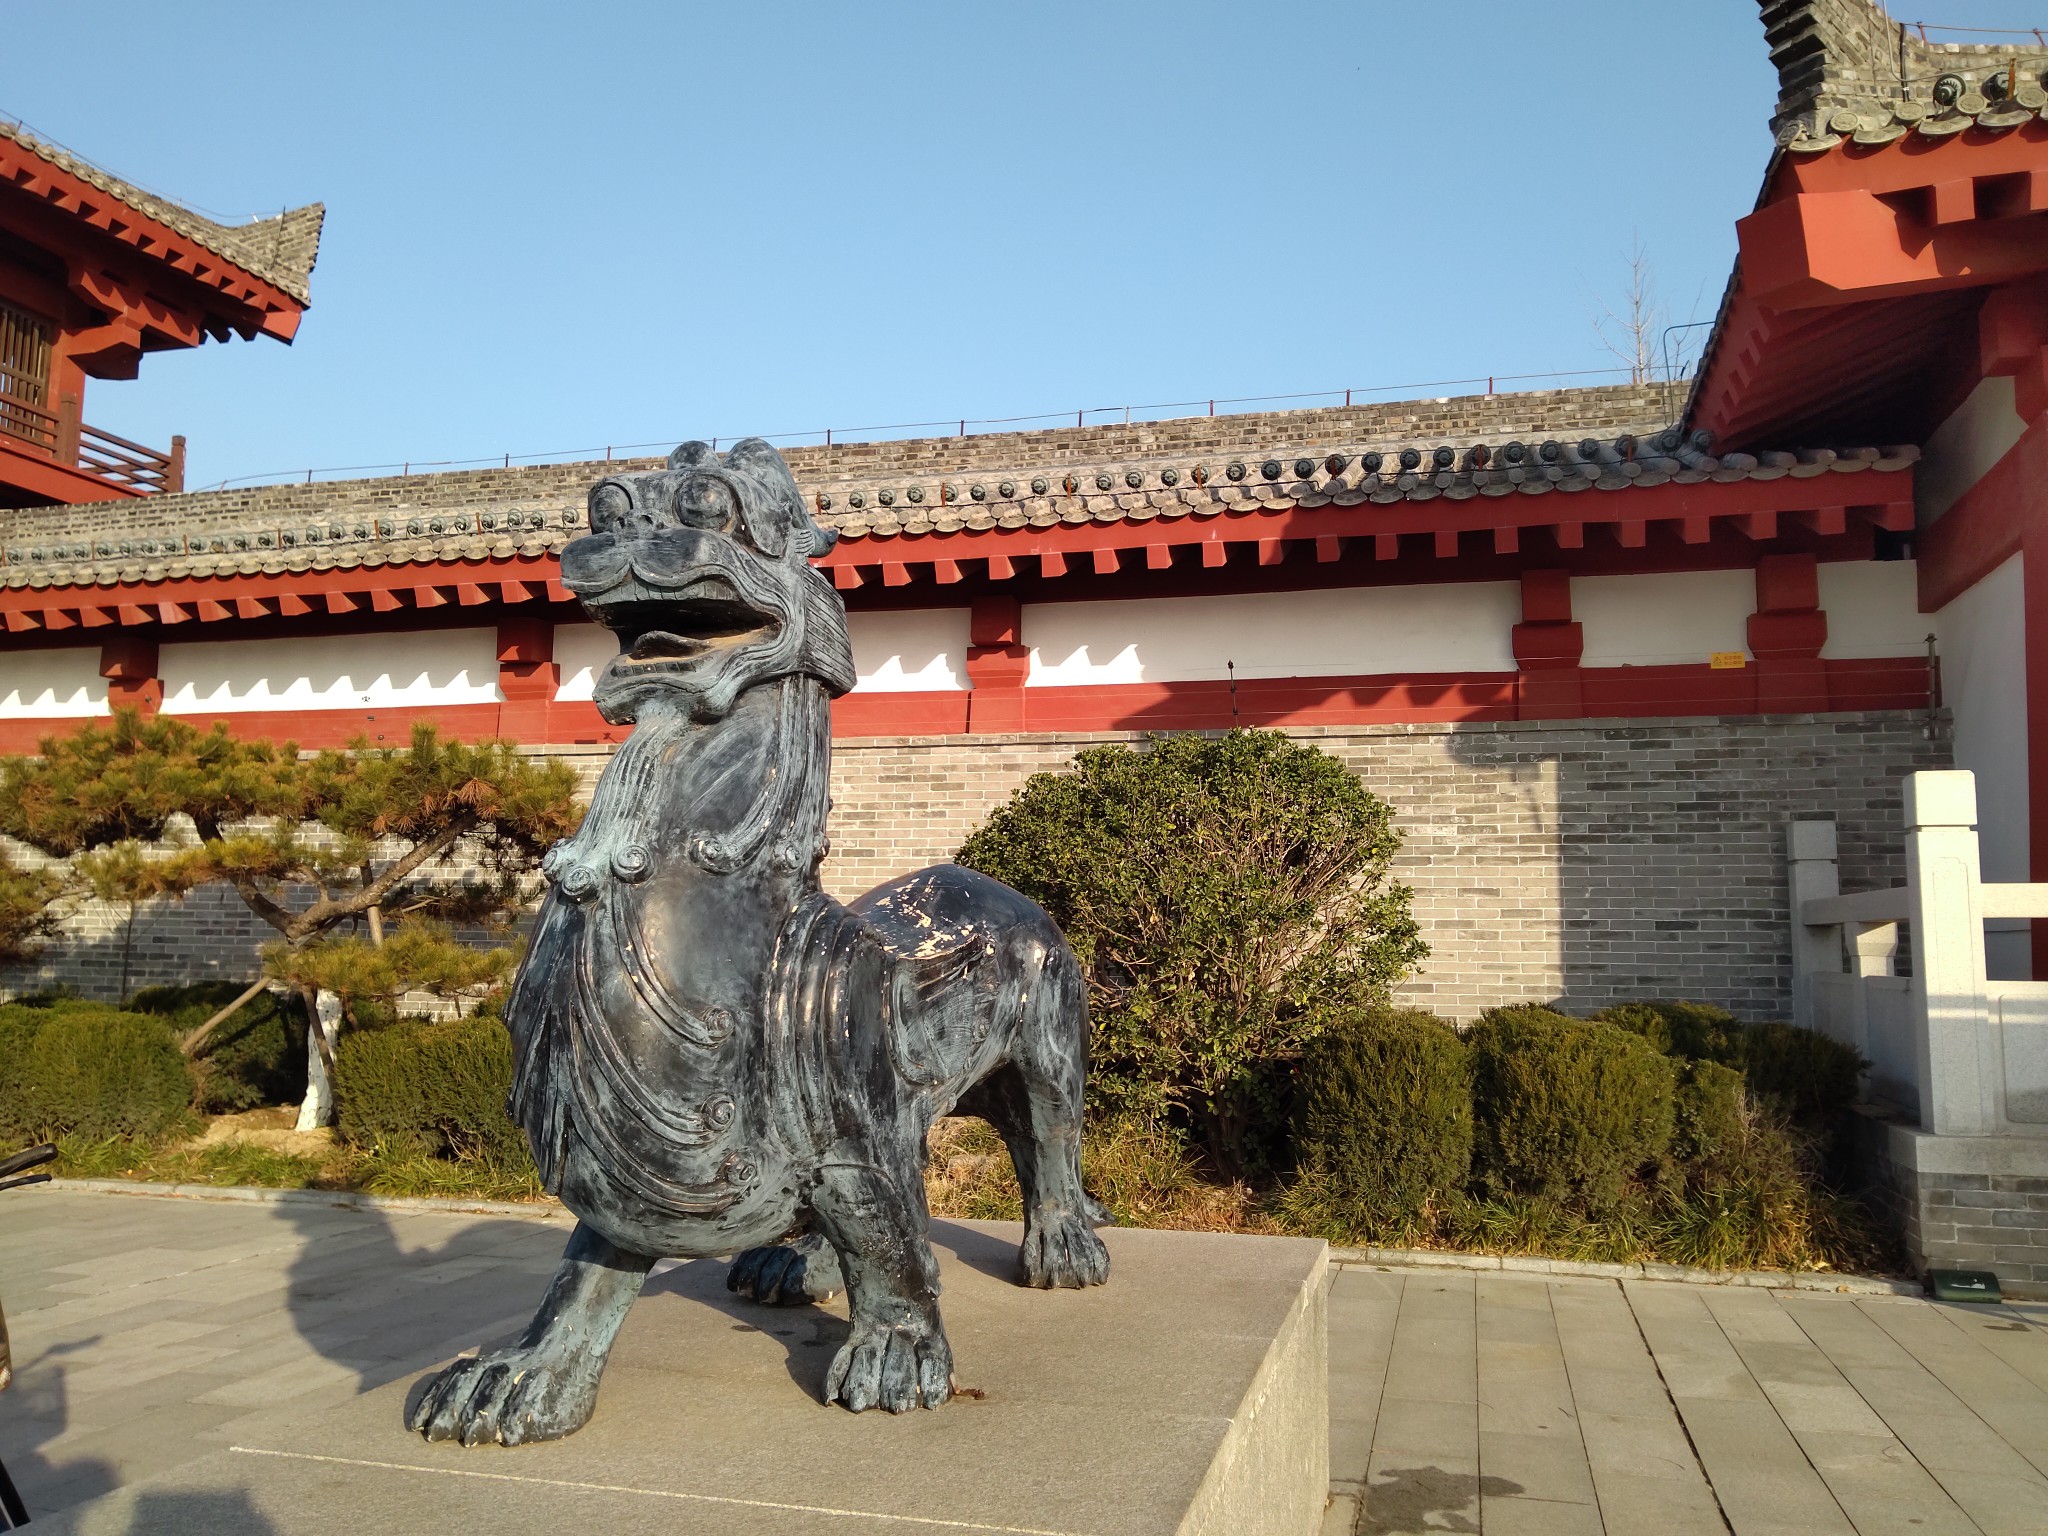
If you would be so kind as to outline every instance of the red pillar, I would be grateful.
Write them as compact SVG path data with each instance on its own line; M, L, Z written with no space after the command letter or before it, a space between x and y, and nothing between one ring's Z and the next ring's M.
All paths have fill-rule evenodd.
M1025 729L1024 686L1029 667L1029 650L1021 641L1021 602L1011 595L987 595L973 599L970 610L970 645L965 662L971 689L968 705L968 729L977 733L1013 732Z
M115 709L134 708L145 718L155 715L162 704L162 686L158 675L159 643L151 636L129 632L118 635L103 642L99 670L101 676L108 680L109 705Z
M1818 607L1817 562L1813 554L1781 554L1762 557L1756 569L1757 609L1748 622L1748 645L1756 661L1757 707L1763 713L1824 712L1830 707L1826 670L1819 654L1827 639L1826 616Z
M559 684L559 666L553 658L554 624L536 616L504 619L498 627L499 688L505 700L500 708L499 734L521 743L536 744L548 741L550 708Z
M1564 570L1526 570L1521 577L1523 621L1511 629L1511 645L1519 670L1517 681L1517 717L1523 719L1583 717L1585 713L1582 675L1583 629L1572 617L1570 575Z

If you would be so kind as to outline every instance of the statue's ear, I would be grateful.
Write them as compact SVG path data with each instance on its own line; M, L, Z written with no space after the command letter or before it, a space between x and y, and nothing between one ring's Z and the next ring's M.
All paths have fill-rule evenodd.
M777 487L786 486L794 492L795 481L780 453L760 437L740 439L724 456L727 467L756 477Z
M672 470L694 468L716 460L716 455L709 445L701 441L693 440L681 444L670 453L667 459L667 467Z

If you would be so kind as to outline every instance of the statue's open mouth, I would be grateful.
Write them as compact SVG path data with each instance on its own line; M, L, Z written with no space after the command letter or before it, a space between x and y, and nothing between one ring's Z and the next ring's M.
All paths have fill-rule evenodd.
M611 665L620 671L696 661L713 652L772 640L781 627L780 619L748 602L731 583L716 575L707 575L680 592L657 592L632 583L589 604L597 617L620 638L620 653Z

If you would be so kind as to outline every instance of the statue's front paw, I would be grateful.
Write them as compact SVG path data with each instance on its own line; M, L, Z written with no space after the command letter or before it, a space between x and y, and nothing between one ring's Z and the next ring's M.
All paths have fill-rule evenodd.
M1105 1284L1109 1273L1109 1254L1086 1217L1071 1211L1043 1213L1028 1221L1019 1257L1025 1284L1038 1288L1077 1288Z
M807 1236L792 1244L746 1249L733 1260L725 1280L728 1290L764 1305L796 1306L829 1299L844 1287L837 1259L830 1246L814 1236Z
M597 1378L589 1372L546 1362L534 1350L512 1349L455 1361L435 1377L407 1418L407 1426L431 1441L455 1440L468 1447L495 1442L506 1446L565 1437L588 1421L596 1400Z
M855 1413L879 1406L894 1414L920 1407L937 1408L952 1396L952 1363L949 1343L934 1323L927 1328L865 1326L856 1321L853 1335L834 1359L826 1380L825 1402L838 1402Z

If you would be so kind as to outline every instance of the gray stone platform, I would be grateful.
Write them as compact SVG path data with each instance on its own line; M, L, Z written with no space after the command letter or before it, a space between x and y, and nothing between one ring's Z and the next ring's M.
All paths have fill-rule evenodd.
M767 1311L728 1296L719 1262L663 1266L628 1317L593 1421L568 1441L510 1451L426 1444L400 1427L417 1376L401 1351L430 1330L460 1342L510 1331L505 1306L531 1307L560 1234L519 1241L517 1288L492 1275L492 1237L441 1263L443 1283L428 1291L406 1270L379 1275L381 1213L355 1213L356 1232L335 1231L325 1212L299 1211L355 1261L301 1257L285 1294L320 1305L355 1284L362 1348L385 1354L358 1391L309 1410L206 1415L185 1462L34 1524L53 1535L325 1536L338 1527L387 1531L763 1533L946 1530L1040 1536L1310 1536L1320 1525L1328 1482L1324 1254L1321 1242L1122 1230L1104 1233L1114 1262L1111 1286L1083 1292L1031 1292L1015 1285L1015 1225L934 1223L962 1397L942 1411L894 1417L821 1407L823 1375L845 1332L843 1306ZM266 1392L261 1371L236 1372L231 1299L222 1310L150 1318L133 1304L102 1313L160 1346L178 1338L215 1355L218 1384L164 1418L251 1406ZM64 1267L54 1287L105 1299L100 1283L136 1266L133 1252ZM193 1298L252 1278L230 1241L179 1290ZM46 1307L7 1297L27 1354ZM223 1225L218 1206L162 1201L197 1227ZM140 1200L99 1195L87 1215L127 1215ZM119 1358L91 1371L118 1402ZM4 1212L12 1238L32 1202ZM47 1492L33 1475L21 1478L32 1502Z

